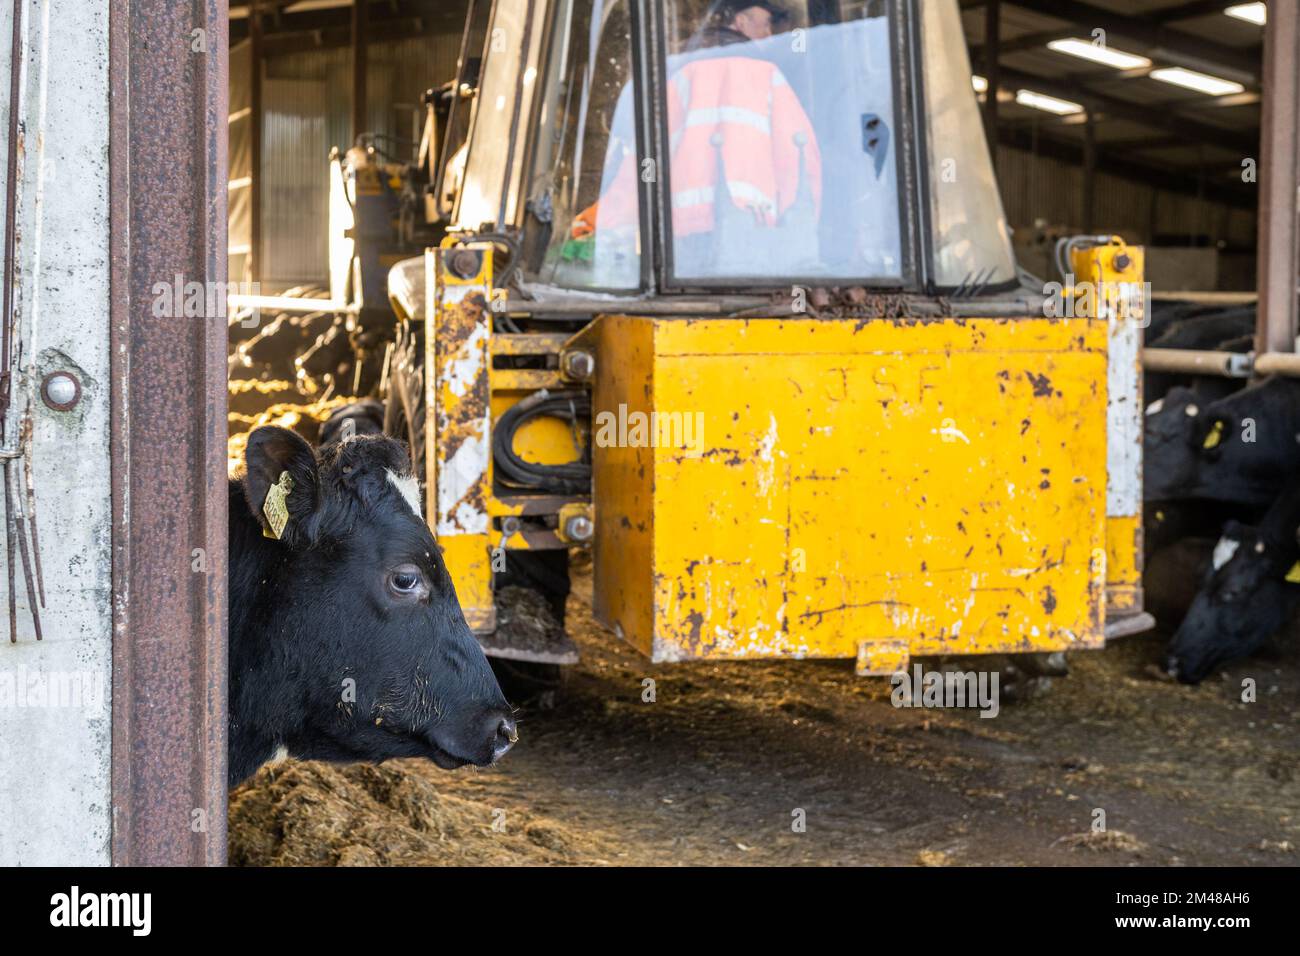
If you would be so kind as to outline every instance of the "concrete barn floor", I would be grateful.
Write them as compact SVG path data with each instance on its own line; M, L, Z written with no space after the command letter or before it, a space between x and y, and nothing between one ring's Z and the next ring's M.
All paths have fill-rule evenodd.
M419 761L342 768L290 761L264 770L231 794L232 864L543 864L1296 865L1300 840L1300 630L1291 632L1271 654L1244 661L1195 689L1164 682L1154 674L1163 637L1138 637L1070 656L1071 673L1031 700L1003 704L999 717L982 720L975 711L894 708L887 679L857 679L849 662L650 665L590 619L590 578L578 577L569 608L569 631L584 653L546 709L535 704L521 710L521 743L496 769L447 773ZM1257 680L1258 702L1240 703L1241 679ZM656 679L656 702L641 702L643 678ZM1105 809L1106 834L1091 833L1094 808ZM792 832L792 813L805 811L806 831Z

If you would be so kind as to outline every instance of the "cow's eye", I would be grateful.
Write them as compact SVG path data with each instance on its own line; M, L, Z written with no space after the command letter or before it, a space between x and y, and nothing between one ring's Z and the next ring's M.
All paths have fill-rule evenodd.
M399 566L391 570L388 575L388 587L395 596L404 598L413 597L419 598L428 594L429 590L423 572L415 565L408 564Z

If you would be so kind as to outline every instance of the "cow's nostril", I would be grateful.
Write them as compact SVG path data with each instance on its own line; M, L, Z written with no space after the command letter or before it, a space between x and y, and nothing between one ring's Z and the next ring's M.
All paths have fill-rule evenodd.
M498 758L505 754L518 739L518 735L516 722L511 717L503 717L499 722L493 748L494 752L494 758Z
M506 739L512 744L518 741L518 737L517 726L514 720L510 718L503 718L500 723L498 729L498 734Z

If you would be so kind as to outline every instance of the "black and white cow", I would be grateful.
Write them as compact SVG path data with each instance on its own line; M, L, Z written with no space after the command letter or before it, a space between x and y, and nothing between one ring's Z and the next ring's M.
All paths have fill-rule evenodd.
M438 546L421 515L418 489L403 445L384 436L360 436L314 451L299 435L277 427L262 427L251 433L246 450L246 476L230 482L229 663L229 783L234 786L276 755L338 761L377 761L399 757L426 757L447 770L466 764L489 765L502 756L518 738L514 718L484 655L466 623ZM286 474L293 484L286 497L287 522L279 539L271 537L265 510L269 492Z
M1252 654L1293 617L1300 604L1300 547L1296 532L1300 525L1300 483L1293 480L1292 486L1274 501L1255 528L1229 520L1214 548L1212 560L1199 591L1168 648L1166 670L1184 683L1197 683L1222 664Z
M1155 501L1197 498L1266 507L1300 470L1300 380L1276 376L1205 404L1192 389L1176 388L1147 408L1144 431L1144 500Z
M1225 521L1232 519L1253 523L1261 516L1268 502L1251 504L1218 498L1212 499L1193 497L1193 492L1200 491L1202 451L1196 447L1198 422L1213 403L1232 393L1232 380L1203 378L1188 386L1177 386L1147 406L1144 431L1144 504L1143 533L1144 553L1149 556L1187 537L1217 537Z

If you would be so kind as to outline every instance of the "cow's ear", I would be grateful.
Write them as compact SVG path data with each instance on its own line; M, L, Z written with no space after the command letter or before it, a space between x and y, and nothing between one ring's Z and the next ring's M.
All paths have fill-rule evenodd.
M264 426L253 431L249 437L245 455L247 473L244 482L245 496L251 511L269 535L284 541L292 547L305 545L309 538L304 523L316 510L320 495L318 470L313 449L304 439L291 430L273 426Z

